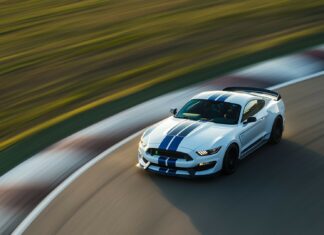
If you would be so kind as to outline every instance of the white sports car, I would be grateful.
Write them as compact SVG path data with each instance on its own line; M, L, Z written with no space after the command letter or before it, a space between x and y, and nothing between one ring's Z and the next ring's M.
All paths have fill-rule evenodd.
M232 174L237 168L238 160L242 159L267 142L275 144L280 142L284 128L285 114L285 107L280 95L276 92L265 89L244 87L229 87L221 91L204 92L195 96L177 112L177 109L171 109L172 116L148 128L143 134L139 143L137 167L156 173L174 176L198 176L211 175L221 171L226 174Z

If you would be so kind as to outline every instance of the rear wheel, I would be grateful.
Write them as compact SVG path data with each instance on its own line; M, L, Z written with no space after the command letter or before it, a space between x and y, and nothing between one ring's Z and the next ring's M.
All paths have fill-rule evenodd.
M228 175L234 173L236 170L238 166L238 147L235 145L231 145L227 150L224 157L222 171L223 173Z
M281 141L282 137L283 129L283 122L281 117L277 117L274 122L273 125L269 141L269 143L273 144L277 144Z

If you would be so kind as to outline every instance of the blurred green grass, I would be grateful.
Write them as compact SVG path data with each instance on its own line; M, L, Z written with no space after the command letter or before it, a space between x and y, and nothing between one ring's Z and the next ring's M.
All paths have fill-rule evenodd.
M18 135L36 126L101 99L154 80L158 82L173 79L212 64L218 64L269 48L291 40L324 32L324 1L280 0L276 1L254 0L239 1L153 0L96 1L92 0L80 1L67 1L31 0L29 1L1 1L0 16L0 141L2 148L19 140Z

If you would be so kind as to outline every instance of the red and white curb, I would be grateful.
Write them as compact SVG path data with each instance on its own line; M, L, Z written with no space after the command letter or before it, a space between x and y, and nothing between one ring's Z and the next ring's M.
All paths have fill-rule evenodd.
M324 45L304 52L256 64L226 76L215 79L184 89L166 94L124 111L93 125L53 145L24 162L4 175L0 179L0 234L12 233L21 235L32 222L51 201L81 174L110 153L138 135L140 130L157 121L167 116L171 103L173 107L179 107L188 99L199 91L218 89L231 85L237 85L278 88L303 80L309 79L324 74ZM138 133L130 136L130 133Z

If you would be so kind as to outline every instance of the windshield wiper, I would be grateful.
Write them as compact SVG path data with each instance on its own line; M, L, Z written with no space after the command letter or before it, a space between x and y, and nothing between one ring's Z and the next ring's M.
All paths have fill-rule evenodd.
M204 119L204 118L198 120L208 122L213 122L214 123L213 119L206 119L208 118Z
M175 116L175 118L183 119L187 119L192 120L188 117L184 117L186 116L181 117Z

